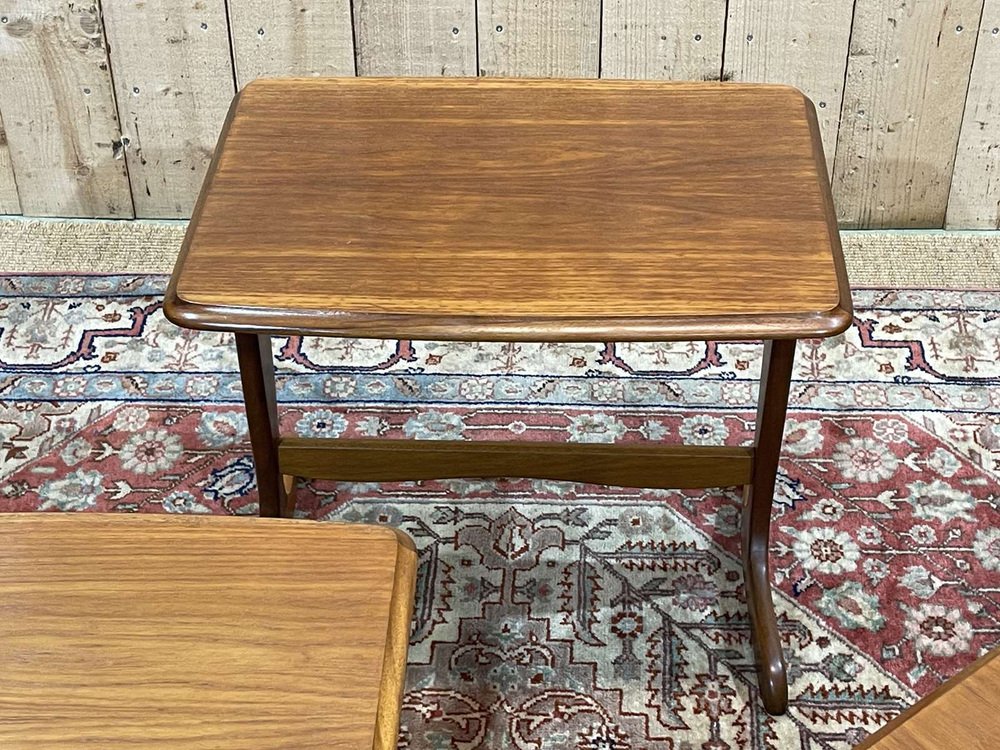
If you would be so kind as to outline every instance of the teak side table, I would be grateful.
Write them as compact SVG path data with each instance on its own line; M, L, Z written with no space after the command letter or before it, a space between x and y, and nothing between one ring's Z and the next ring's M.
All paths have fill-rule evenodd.
M143 514L25 513L0 515L0 748L44 748L269 750L275 748L346 750L396 750L417 562L412 540L403 533L379 526L267 519Z
M851 303L815 111L800 91L782 86L740 84L466 79L286 79L254 81L234 101L191 223L166 298L166 315L179 326L235 332L263 516L289 512L284 475L362 481L470 477L519 476L659 488L744 485L743 551L747 592L762 701L770 713L787 708L787 680L768 578L769 523L796 339L837 335L852 322ZM278 435L270 336L292 334L403 339L584 342L765 339L755 445L748 448L303 439Z

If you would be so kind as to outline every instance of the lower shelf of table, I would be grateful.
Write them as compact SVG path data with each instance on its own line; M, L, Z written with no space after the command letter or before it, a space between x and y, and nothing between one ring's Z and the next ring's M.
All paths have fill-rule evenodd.
M278 442L278 460L281 472L292 476L365 482L459 478L520 477L659 489L733 486L749 484L753 473L753 449L748 447L686 446L637 444L601 444L476 441L349 440L333 439L283 438Z

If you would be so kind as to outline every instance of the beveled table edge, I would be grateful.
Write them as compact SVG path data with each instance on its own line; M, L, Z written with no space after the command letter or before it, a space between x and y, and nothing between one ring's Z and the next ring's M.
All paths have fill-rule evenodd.
M853 309L849 298L828 311L814 314L697 316L680 318L632 317L594 319L588 318L538 318L349 313L317 310L294 311L265 308L239 308L188 303L169 292L163 307L166 317L178 326L198 330L275 335L304 335L407 340L545 342L645 341L738 340L824 338L842 333L853 323Z
M377 524L342 522L318 522L301 519L263 518L256 516L242 516L185 514L100 512L53 512L21 511L0 514L0 535L23 524L52 524L104 526L110 530L131 525L174 527L178 530L189 529L199 529L215 526L257 530L266 535L269 526L285 530L296 529L295 533L304 533L325 535L348 532L355 537L385 537L385 541L393 541L397 548L415 551L415 545L411 537L399 529Z

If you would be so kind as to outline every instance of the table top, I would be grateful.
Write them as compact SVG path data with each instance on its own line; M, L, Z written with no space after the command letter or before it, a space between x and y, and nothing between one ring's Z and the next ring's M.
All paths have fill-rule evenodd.
M855 750L992 750L1000 746L1000 647L982 657L859 745Z
M0 748L193 748L394 748L412 603L415 557L411 540L387 528L251 518L32 513L0 516Z
M246 86L233 104L166 296L166 315L181 326L231 331L375 337L545 341L791 338L834 335L850 325L851 305L820 136L812 104L795 88L763 84L473 79L263 79Z

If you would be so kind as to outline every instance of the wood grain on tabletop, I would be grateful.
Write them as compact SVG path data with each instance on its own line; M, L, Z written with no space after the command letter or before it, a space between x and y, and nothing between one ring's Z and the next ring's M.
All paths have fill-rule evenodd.
M387 528L260 519L33 513L0 516L0 747L23 748L75 748L85 744L103 748L394 748L412 600L415 553L409 539Z
M993 750L1000 746L1000 648L982 657L958 675L949 680L866 740L855 750Z
M552 340L796 337L837 333L850 323L850 300L815 116L811 104L794 89L777 86L602 81L289 79L256 82L243 90L196 211L167 298L167 316L185 326L226 330L295 331L379 337Z

